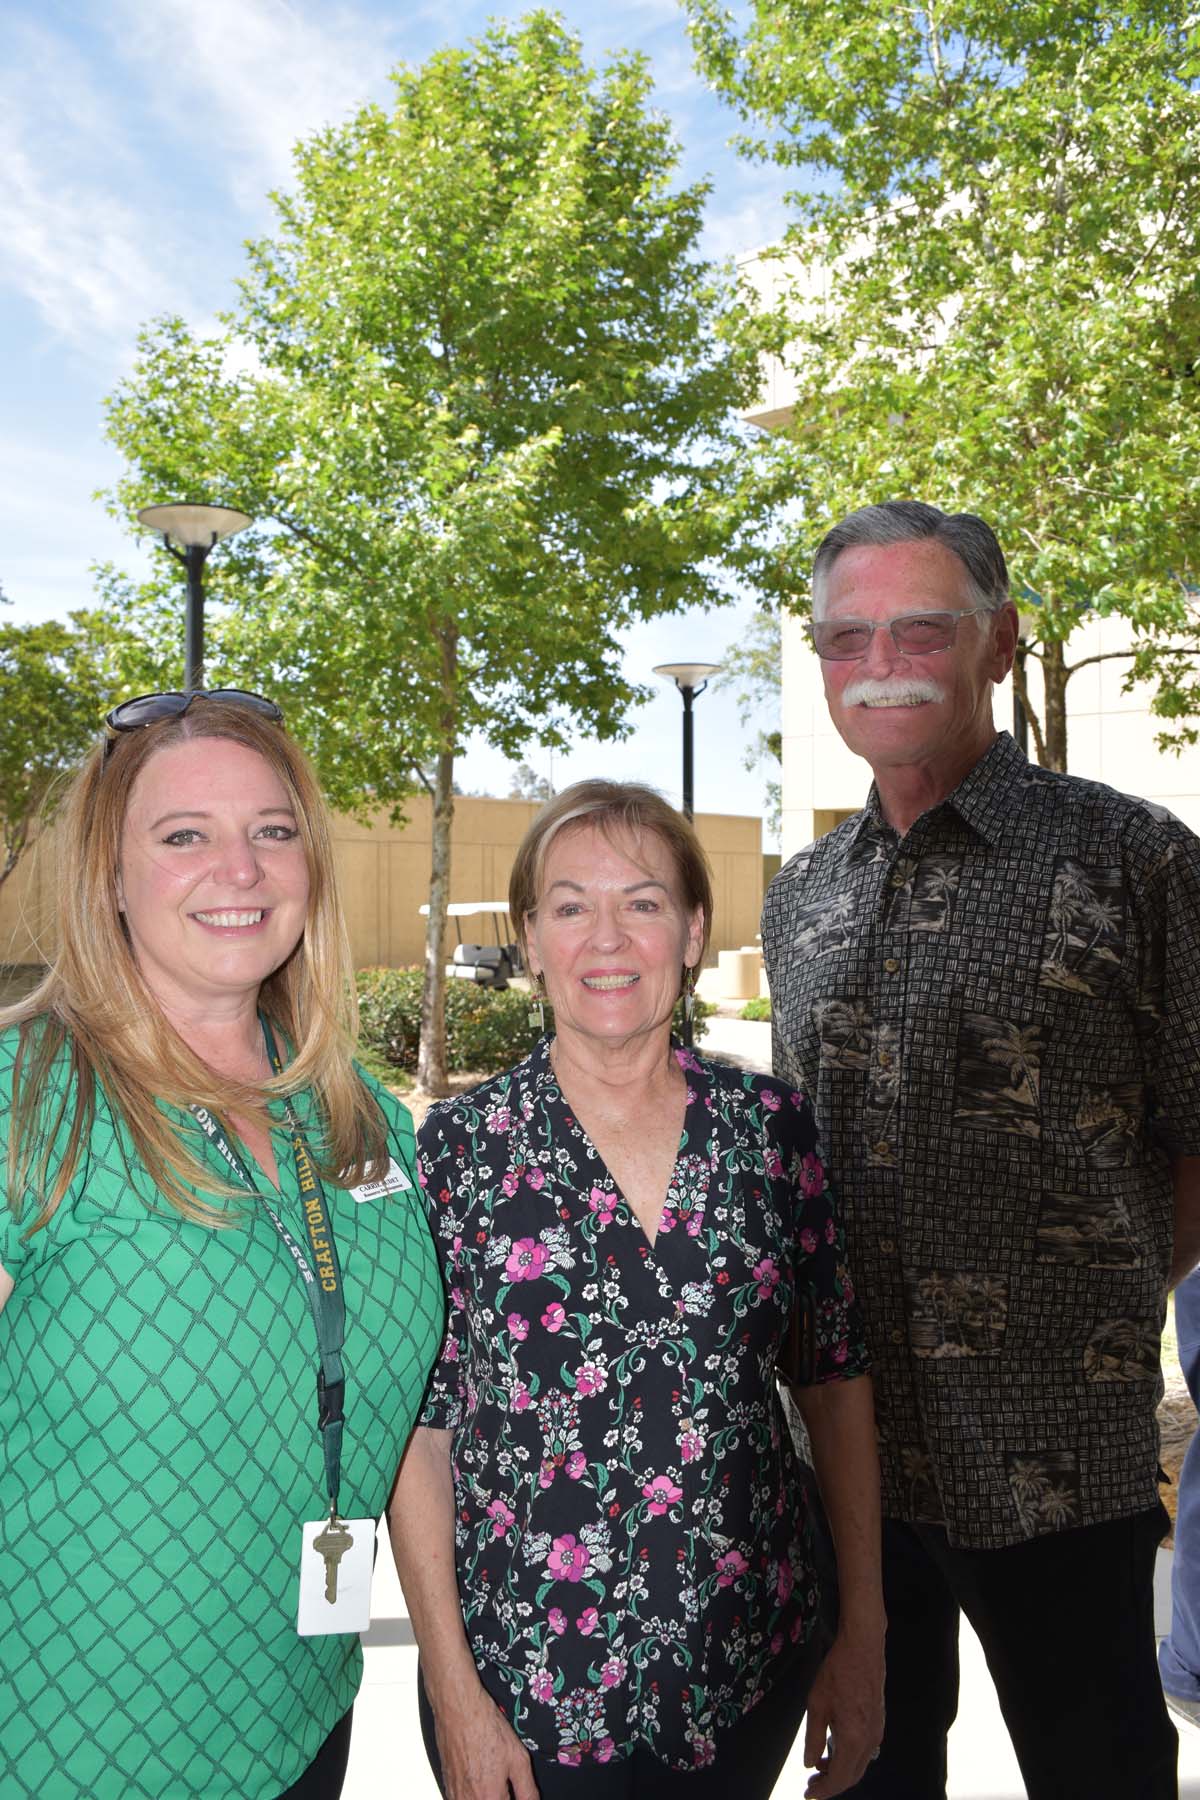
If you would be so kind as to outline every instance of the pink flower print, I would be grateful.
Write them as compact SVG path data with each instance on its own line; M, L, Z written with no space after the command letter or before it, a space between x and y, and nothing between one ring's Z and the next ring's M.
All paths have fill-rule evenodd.
M615 1193L593 1186L588 1196L588 1206L600 1226L607 1226L615 1216L616 1198Z
M799 1233L799 1240L801 1248L806 1254L811 1255L815 1253L818 1247L818 1239L816 1233L810 1228L806 1227Z
M769 1111L774 1112L780 1110L782 1103L780 1096L769 1088L763 1090L761 1096L763 1104Z
M514 1388L511 1397L511 1411L522 1412L529 1407L531 1398L528 1388L523 1382L518 1382Z
M703 1453L705 1440L701 1431L697 1429L692 1420L686 1419L681 1421L678 1441L682 1462L687 1463L699 1460Z
M826 1221L824 1233L826 1243L832 1245L835 1240L836 1233L833 1219L831 1215Z
M610 1688L619 1684L625 1677L627 1670L627 1661L622 1657L614 1655L606 1659L601 1668L600 1683L603 1688Z
M587 1460L583 1450L575 1450L570 1454L566 1466L566 1472L569 1479L578 1481L586 1471Z
M542 1169L537 1166L528 1170L526 1174L526 1179L530 1187L539 1192L543 1188L545 1181L545 1175Z
M846 1343L840 1343L832 1349L833 1361L838 1364L842 1364L846 1361L848 1353Z
M783 1649L784 1643L784 1636L782 1632L776 1631L773 1635L770 1642L770 1653L772 1657L777 1657Z
M603 1366L593 1362L585 1362L576 1373L575 1380L577 1394L585 1397L600 1393L606 1385L607 1373Z
M557 1752L557 1763L567 1766L577 1767L581 1765L582 1751L575 1746L561 1747Z
M510 1110L507 1106L499 1106L491 1109L486 1117L485 1123L488 1131L498 1134L505 1134L511 1129L512 1117Z
M730 1550L718 1557L716 1565L718 1572L718 1587L727 1587L733 1585L738 1578L747 1572L749 1564L739 1550Z
M541 1322L548 1332L555 1333L561 1329L566 1319L565 1309L559 1302L552 1302L541 1315Z
M523 1342L528 1336L530 1328L529 1321L517 1312L511 1312L506 1319L506 1324L511 1335L517 1342Z
M697 1736L692 1739L692 1747L694 1767L703 1768L710 1766L715 1761L715 1742L711 1736Z
M538 1478L538 1486L543 1491L551 1486L556 1472L553 1459L544 1459L540 1467Z
M506 1261L505 1272L510 1281L539 1279L549 1259L548 1248L531 1237L514 1240L512 1249Z
M799 1172L799 1183L802 1193L810 1197L820 1193L825 1185L825 1172L822 1163L814 1153L808 1151L801 1160Z
M770 1148L764 1154L764 1166L766 1175L770 1178L780 1178L783 1174L783 1167L782 1160L777 1150Z
M505 1195L510 1198L514 1196L519 1185L519 1175L517 1171L509 1169L503 1176L501 1186Z
M466 1303L462 1289L456 1286L450 1290L450 1296L451 1310L464 1310Z
M607 1735L595 1745L594 1752L595 1761L599 1763L607 1763L612 1757L615 1746L614 1740Z
M548 1567L557 1578L576 1583L583 1578L591 1564L591 1554L587 1546L576 1538L573 1533L553 1539L553 1546L548 1558Z
M503 1538L514 1521L515 1515L502 1499L494 1499L485 1510L492 1521L492 1538Z
M558 1607L552 1607L548 1614L548 1625L550 1630L557 1635L563 1635L567 1628L567 1622L565 1614Z
M580 1633L586 1636L591 1635L597 1628L599 1624L599 1615L596 1607L588 1607L580 1616L577 1621L577 1627Z
M785 1604L791 1594L794 1584L794 1576L789 1559L785 1559L779 1563L776 1587L776 1598L780 1605Z
M548 1670L540 1669L534 1675L530 1683L530 1691L534 1699L544 1703L549 1703L553 1698L553 1682Z
M667 1513L670 1506L682 1498L683 1489L674 1484L669 1476L659 1475L643 1486L642 1492L649 1502L648 1512L652 1515L662 1516Z
M450 1337L445 1340L443 1352L443 1360L448 1363L458 1362L459 1358L458 1344L456 1338Z
M676 1049L676 1058L679 1065L682 1069L695 1073L701 1073L700 1065L692 1051L681 1047Z
M761 1299L769 1300L780 1280L780 1273L772 1258L766 1257L753 1267L752 1273L757 1283L757 1294Z

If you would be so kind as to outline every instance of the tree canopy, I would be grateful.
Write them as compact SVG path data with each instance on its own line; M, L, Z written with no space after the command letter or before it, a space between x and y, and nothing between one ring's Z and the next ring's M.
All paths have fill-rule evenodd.
M475 731L515 761L528 743L562 744L565 725L602 738L620 733L635 692L619 674L618 635L631 620L725 599L719 568L753 561L758 500L736 419L755 382L753 349L725 332L740 310L730 286L697 253L705 186L673 187L678 155L639 58L620 54L597 74L558 19L539 13L394 75L394 108L369 107L297 147L295 191L275 196L276 234L250 246L248 271L223 335L199 340L177 319L157 320L143 334L138 364L110 401L109 432L129 463L114 504L129 515L150 499L199 496L240 506L259 522L221 550L221 610L212 623L210 669L270 686L315 757L329 798L344 809L396 804L432 768L435 840L421 1074L429 1087L443 1082L440 960L448 882L454 757ZM153 611L164 599L153 587L140 598Z
M1088 616L1121 614L1136 631L1136 674L1158 681L1155 709L1169 718L1200 711L1196 653L1200 648L1200 58L1194 9L1172 0L1007 3L975 0L900 9L881 0L753 0L744 34L715 0L685 0L701 69L748 123L744 152L794 168L804 179L777 271L782 299L757 325L760 345L783 356L795 373L799 401L787 454L804 517L805 552L834 518L864 503L911 495L986 515L1004 543L1043 678L1040 710L1024 692L1041 760L1065 768L1068 637Z

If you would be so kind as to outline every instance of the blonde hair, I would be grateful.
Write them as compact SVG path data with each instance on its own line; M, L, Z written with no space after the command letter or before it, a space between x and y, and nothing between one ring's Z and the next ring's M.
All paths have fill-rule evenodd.
M635 837L642 833L652 833L663 843L671 858L684 906L689 913L699 908L702 914L701 943L697 966L702 962L710 936L713 907L711 874L704 850L693 825L655 790L643 784L596 779L577 782L551 800L535 818L519 846L510 877L508 912L527 962L527 921L536 911L543 880L546 857L555 838L566 829L593 825L612 842L619 831Z
M328 815L310 764L295 742L273 721L237 704L199 697L184 715L98 744L73 779L57 816L56 946L47 975L21 1002L0 1011L0 1029L19 1024L7 1169L9 1206L19 1218L31 1193L41 1209L27 1236L46 1225L74 1179L94 1116L97 1081L128 1130L138 1155L161 1194L183 1215L215 1227L238 1223L238 1214L198 1199L192 1188L230 1198L236 1191L220 1183L189 1148L160 1102L184 1112L197 1103L219 1116L264 1115L268 1099L310 1088L316 1101L323 1138L310 1147L322 1174L349 1185L387 1168L387 1135L378 1104L352 1067L357 1005L347 934L334 879ZM173 744L206 737L231 740L263 757L291 798L308 867L309 891L303 935L290 957L261 984L259 1007L293 1049L285 1074L258 1086L219 1076L201 1060L165 1018L136 962L117 902L121 836L134 783L150 758ZM65 1049L70 1059L70 1080L52 1099L56 1067Z

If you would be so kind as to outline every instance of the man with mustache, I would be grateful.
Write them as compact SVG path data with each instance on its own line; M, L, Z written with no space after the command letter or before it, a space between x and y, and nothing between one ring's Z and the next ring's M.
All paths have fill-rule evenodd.
M980 1635L1031 1800L1174 1800L1176 1743L1156 1673L1152 1569L1165 1522L1156 1487L1159 1335L1166 1289L1200 1259L1200 842L1169 814L1099 784L1038 769L992 721L992 689L1011 669L1018 627L1001 547L983 519L901 500L858 510L828 532L814 560L812 634L835 727L875 776L864 810L788 862L768 892L762 932L773 999L776 1067L813 1098L847 1219L848 1255L868 1320L883 1463L887 1729L880 1755L852 1794L868 1800L945 1800L947 1734L957 1708L959 1608Z

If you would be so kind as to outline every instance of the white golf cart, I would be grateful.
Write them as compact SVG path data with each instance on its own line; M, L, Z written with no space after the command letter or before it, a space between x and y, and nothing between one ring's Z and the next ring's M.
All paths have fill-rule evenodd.
M509 919L507 904L501 901L451 902L447 914L454 921L457 941L446 971L449 976L500 989L506 988L513 976L523 972L519 949ZM463 942L462 919L480 916L490 927L491 943ZM430 907L426 903L419 908L421 915L428 918Z

